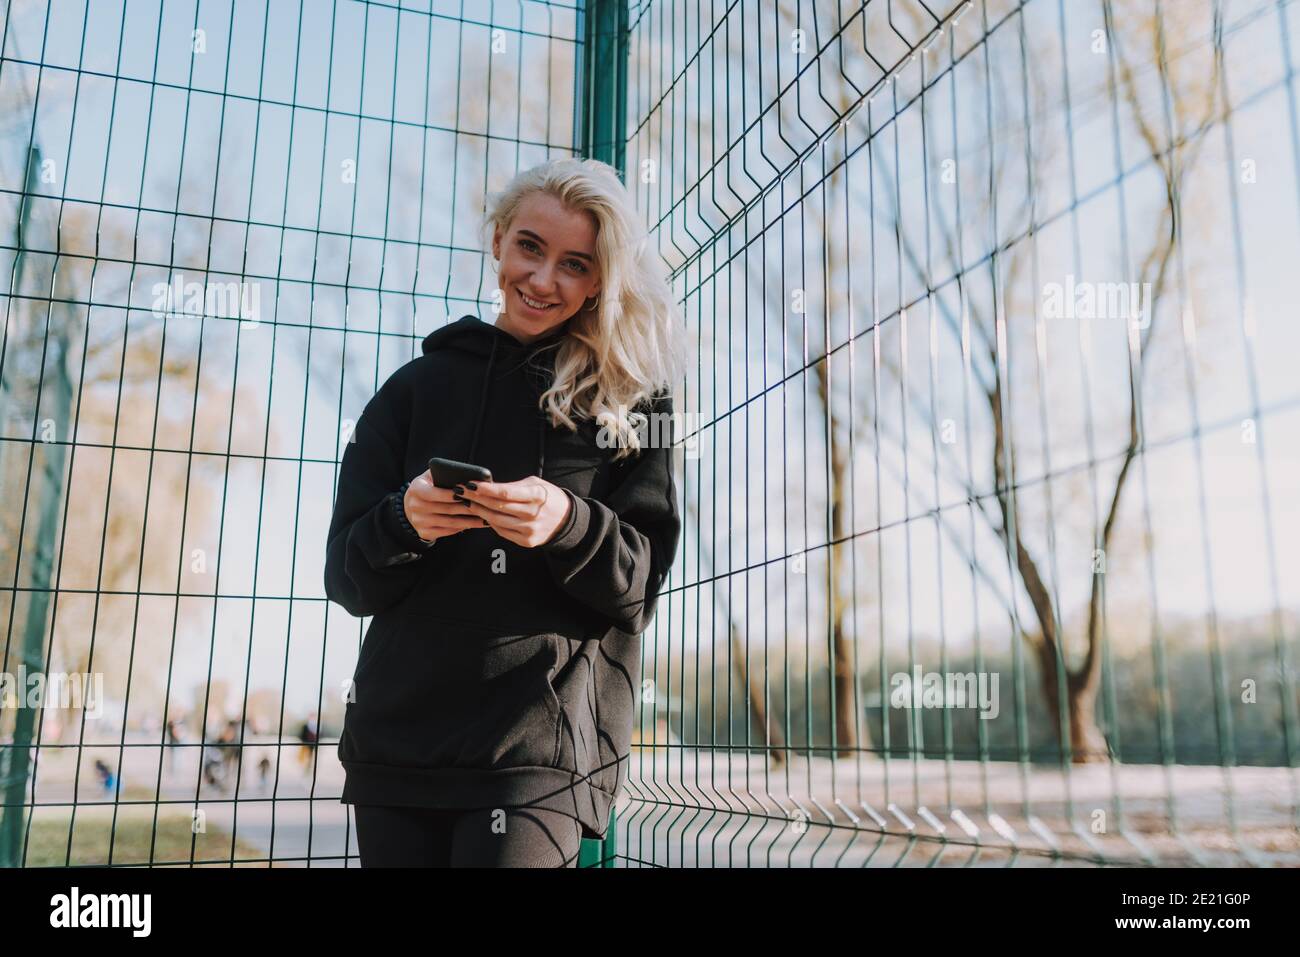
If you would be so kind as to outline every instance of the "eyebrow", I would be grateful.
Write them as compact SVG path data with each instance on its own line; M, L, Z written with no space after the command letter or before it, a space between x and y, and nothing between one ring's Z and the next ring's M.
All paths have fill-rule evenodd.
M519 235L525 235L536 240L546 246L545 240L541 236L530 230L520 228ZM594 263L594 258L590 255L579 251L572 250L565 252L565 255L577 256L590 262Z

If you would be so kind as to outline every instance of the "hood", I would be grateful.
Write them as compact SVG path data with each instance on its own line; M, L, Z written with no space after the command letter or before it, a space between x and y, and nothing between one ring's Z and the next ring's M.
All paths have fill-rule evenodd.
M457 351L486 359L475 417L473 437L465 462L475 463L481 424L492 384L530 364L535 368L549 369L555 350L567 333L571 319L531 343L522 343L507 331L472 314L467 315L432 332L423 339L422 350L425 355L439 349ZM537 475L542 477L545 463L545 442L546 416L539 407L537 411L538 458ZM539 379L532 379L537 397L545 390Z

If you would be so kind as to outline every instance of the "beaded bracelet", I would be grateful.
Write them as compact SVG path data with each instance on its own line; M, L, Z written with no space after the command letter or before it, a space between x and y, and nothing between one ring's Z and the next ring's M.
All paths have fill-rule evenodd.
M419 547L425 549L432 547L436 542L422 539L418 532L410 523L404 511L404 496L411 483L405 482L392 499L394 509L399 525L412 539L419 543Z

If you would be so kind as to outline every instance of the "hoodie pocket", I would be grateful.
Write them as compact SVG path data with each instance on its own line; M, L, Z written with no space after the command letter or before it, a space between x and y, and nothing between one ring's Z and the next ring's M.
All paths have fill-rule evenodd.
M560 653L555 634L503 634L499 629L452 619L426 617L416 622L406 620L362 661L356 676L356 697L347 716L351 756L356 760L388 765L444 768L500 769L535 766L556 767L559 758L561 709L552 680Z

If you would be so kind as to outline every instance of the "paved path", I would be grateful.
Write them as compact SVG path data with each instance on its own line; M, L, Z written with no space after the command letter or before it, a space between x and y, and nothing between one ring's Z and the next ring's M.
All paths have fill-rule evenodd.
M1296 810L1300 781L1296 769L1206 766L1094 765L1058 768L930 759L881 761L864 755L837 761L796 757L789 767L768 768L757 756L676 748L670 754L635 752L619 813L618 854L660 866L921 866L934 861L940 866L1092 866L1098 858L1110 863L1227 866L1300 866L1300 838ZM355 867L355 833L348 834L348 809L338 801L344 778L331 742L318 747L314 779L300 763L297 744L281 747L277 782L274 744L248 744L236 811L232 785L223 791L205 784L197 795L211 822L290 867L342 865L345 845ZM177 748L157 793L180 814L195 806L199 748ZM76 749L42 753L36 801L72 802ZM153 802L161 750L156 746L126 749L123 800ZM83 748L79 803L108 801L90 768L96 755L116 767L120 748ZM271 761L272 774L264 784L256 768L263 754Z

